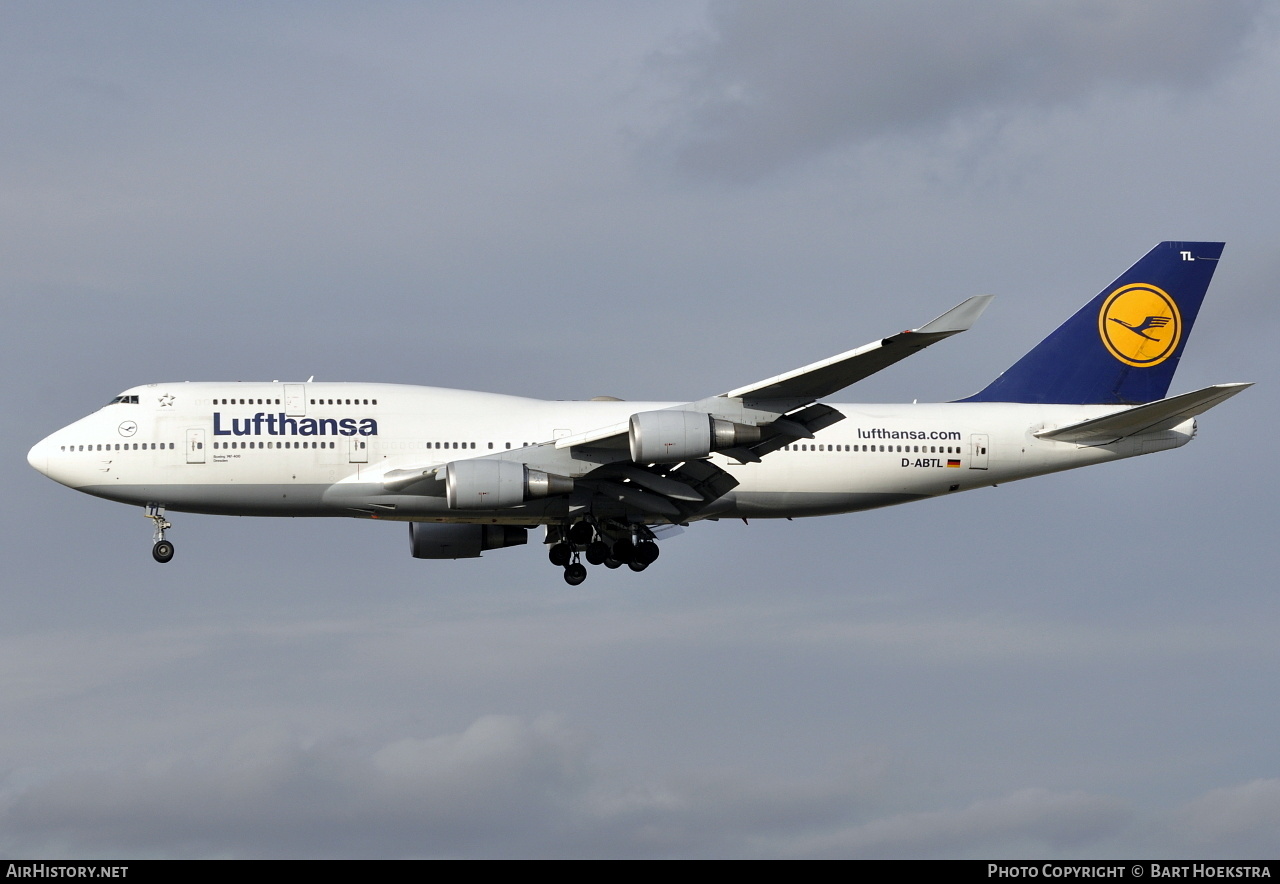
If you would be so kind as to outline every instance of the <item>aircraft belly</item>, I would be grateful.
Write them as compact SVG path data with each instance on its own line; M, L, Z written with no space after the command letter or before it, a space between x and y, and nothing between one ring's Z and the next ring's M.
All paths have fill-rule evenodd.
M85 486L81 490L92 495L120 502L140 505L158 503L173 511L223 515L264 516L339 516L352 514L325 507L323 503L324 494L330 486L321 484L193 484L167 483L160 485L105 485Z
M717 515L732 517L783 518L839 514L883 507L928 498L930 494L899 492L858 492L736 491L727 496L727 507L716 506Z

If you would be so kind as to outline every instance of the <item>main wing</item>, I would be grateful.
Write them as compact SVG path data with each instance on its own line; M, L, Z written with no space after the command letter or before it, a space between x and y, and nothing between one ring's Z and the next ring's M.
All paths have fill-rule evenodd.
M990 294L970 298L918 329L904 331L846 352L768 379L741 387L720 395L729 398L778 399L800 399L812 401L828 396L867 377L945 338L967 330L973 325L994 298Z
M513 450L470 459L465 472L456 464L435 463L396 469L384 474L384 489L389 493L449 497L452 508L456 500L523 501L568 494L568 512L606 502L620 519L680 523L710 512L711 505L739 484L736 478L706 458L714 451L743 463L760 461L766 455L844 419L843 413L817 401L941 340L970 328L988 305L992 296L978 296L967 300L918 329L907 330L792 371L707 398L656 411L639 412L623 422Z
M921 327L904 331L800 368L702 400L676 407L681 410L705 411L713 415L732 410L716 400L749 400L762 411L776 414L771 422L779 431L790 431L792 439L811 438L813 433L843 418L836 410L826 406L818 406L796 413L798 409L855 383L945 338L970 329L994 297L983 295L970 298ZM624 422L565 437L556 441L556 448L624 446L630 424Z

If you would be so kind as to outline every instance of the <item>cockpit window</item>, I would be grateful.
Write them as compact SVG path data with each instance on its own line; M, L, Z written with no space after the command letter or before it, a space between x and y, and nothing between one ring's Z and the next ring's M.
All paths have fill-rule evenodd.
M139 395L121 395L112 399L107 405L118 404L139 404Z

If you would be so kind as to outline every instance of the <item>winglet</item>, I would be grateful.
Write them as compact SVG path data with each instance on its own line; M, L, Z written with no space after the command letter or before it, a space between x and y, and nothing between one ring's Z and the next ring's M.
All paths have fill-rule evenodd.
M917 334L931 334L950 335L965 331L972 327L993 300L994 295L981 295L970 298L913 332Z

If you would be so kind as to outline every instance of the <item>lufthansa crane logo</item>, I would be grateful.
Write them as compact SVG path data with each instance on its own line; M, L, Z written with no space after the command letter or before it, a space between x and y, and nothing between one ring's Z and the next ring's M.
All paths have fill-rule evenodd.
M118 431L122 437L131 437L136 433L138 428L136 423L132 420L121 422L118 427Z
M1099 314L1099 334L1108 351L1121 362L1136 367L1152 367L1164 361L1174 352L1179 342L1181 331L1181 318L1176 303L1165 291L1153 285L1139 283L1124 286L1115 290L1105 299Z

